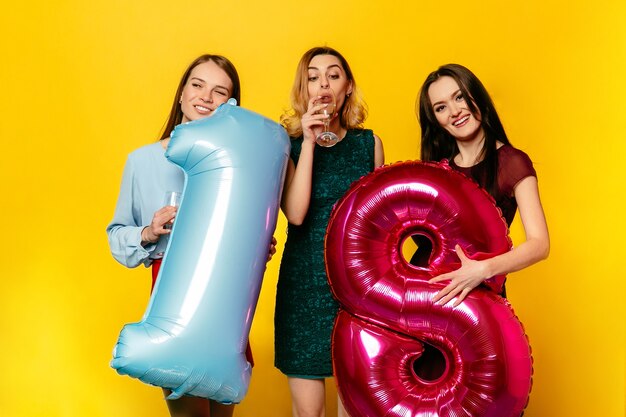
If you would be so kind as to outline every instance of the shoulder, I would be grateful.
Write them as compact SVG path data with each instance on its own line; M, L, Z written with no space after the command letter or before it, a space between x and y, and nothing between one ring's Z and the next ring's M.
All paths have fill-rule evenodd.
M295 147L299 148L300 147L301 147L303 140L303 135L295 137L295 136L290 137L290 141L292 149Z
M356 138L362 141L367 141L365 142L373 144L376 139L376 136L371 129L353 128L354 129L349 129L346 135L351 137Z
M510 181L515 184L525 177L532 176L536 177L536 172L529 156L524 152L510 145L505 145L498 149L498 154L499 172L504 175Z
M371 129L357 128L352 128L354 129L350 129L347 131L354 135L368 137L372 137L372 139L375 135Z
M291 136L290 139L290 154L292 159L296 161L298 160L302 145L303 141L303 136L297 136L299 137Z
M164 151L160 141L146 145L145 145L133 151L129 154L128 159L134 161L139 161L154 157L156 155L164 154Z
M141 147L131 152L128 156L126 164L126 170L133 173L137 176L152 175L156 172L167 170L171 164L165 157L165 151L162 146L160 141L158 141Z
M511 145L502 145L498 150L498 156L499 162L524 164L528 164L532 166L532 162L529 156L523 151L516 148Z

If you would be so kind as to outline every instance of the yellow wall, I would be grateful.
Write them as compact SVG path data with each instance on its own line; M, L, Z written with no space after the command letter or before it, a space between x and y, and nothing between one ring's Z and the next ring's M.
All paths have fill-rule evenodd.
M158 390L117 374L107 365L121 325L139 320L147 304L149 279L146 269L126 270L110 257L104 229L112 215L126 153L155 139L163 123L179 76L189 61L202 52L222 53L235 61L243 81L243 105L276 120L286 106L297 60L311 45L328 44L341 50L350 62L371 110L368 123L384 140L388 162L417 158L418 126L412 109L417 91L426 74L442 63L459 62L474 70L492 94L513 143L528 152L535 162L552 238L550 260L510 276L509 296L529 335L535 358L534 385L526 417L624 416L624 241L624 185L626 66L626 4L623 0L506 2L502 1L395 2L353 1L285 4L282 0L205 2L154 0L34 1L4 3L0 19L1 158L0 175L2 299L0 303L0 416L167 416ZM273 417L290 415L286 381L273 367L273 301L280 253L269 265L251 336L257 364L248 396L238 409L236 416ZM285 222L282 217L276 233L283 249ZM511 228L514 242L523 238L518 222Z

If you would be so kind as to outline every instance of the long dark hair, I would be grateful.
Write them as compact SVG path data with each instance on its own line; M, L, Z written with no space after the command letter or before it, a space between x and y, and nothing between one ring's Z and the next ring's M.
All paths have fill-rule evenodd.
M428 95L429 87L442 76L449 76L456 81L473 115L480 120L485 136L481 157L487 168L485 178L478 178L479 184L485 188L495 198L498 192L497 179L498 166L497 149L497 141L510 145L509 141L491 98L480 80L466 67L456 64L448 64L440 67L428 75L420 90L416 111L421 128L421 159L425 161L439 161L443 159L452 160L459 152L455 138L439 125Z
M238 105L241 105L240 94L240 83L238 74L232 62L223 56L219 55L204 54L195 59L187 68L182 77L177 88L169 115L161 136L160 140L168 138L175 127L182 122L183 115L180 100L183 90L189 78L190 74L195 67L206 62L213 62L227 74L233 85L231 96L237 100Z

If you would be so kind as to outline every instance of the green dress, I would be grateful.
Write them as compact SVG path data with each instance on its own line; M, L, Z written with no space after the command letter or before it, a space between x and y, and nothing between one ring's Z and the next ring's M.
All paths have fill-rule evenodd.
M333 205L345 194L351 184L374 169L374 136L371 130L354 129L348 131L344 139L333 147L327 148L316 146L314 153L311 201L307 215L301 226L288 225L288 233L278 279L275 318L275 366L288 376L304 378L322 378L332 376L331 345L331 334L338 307L337 301L333 298L327 279L324 258L324 241L326 229ZM297 166L303 138L292 140L291 157Z

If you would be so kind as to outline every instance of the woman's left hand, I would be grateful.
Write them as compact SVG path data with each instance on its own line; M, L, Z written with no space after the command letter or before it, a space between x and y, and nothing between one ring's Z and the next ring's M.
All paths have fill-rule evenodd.
M461 267L454 271L443 274L429 280L429 283L435 283L447 280L451 280L449 284L435 295L433 302L443 305L449 302L452 298L457 297L453 307L458 306L469 293L471 291L489 277L485 261L478 261L470 259L459 245L456 245L455 250L461 262Z

